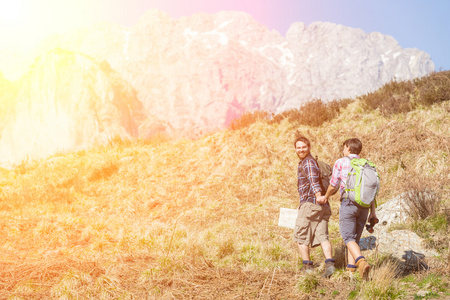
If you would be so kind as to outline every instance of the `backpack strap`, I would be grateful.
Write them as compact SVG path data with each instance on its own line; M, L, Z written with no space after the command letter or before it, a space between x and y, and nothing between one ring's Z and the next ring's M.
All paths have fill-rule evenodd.
M353 189L349 189L345 188L344 191L344 196L343 198L344 200L348 200L349 195L349 191L355 190ZM352 159L350 156L349 156L345 156L345 158L349 159L350 163ZM345 184L345 187L347 187L347 181ZM346 182L348 178L348 173L347 175ZM349 173L351 169L351 168L350 166Z

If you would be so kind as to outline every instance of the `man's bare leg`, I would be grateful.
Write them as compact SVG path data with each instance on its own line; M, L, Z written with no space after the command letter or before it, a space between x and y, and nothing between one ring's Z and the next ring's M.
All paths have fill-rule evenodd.
M299 251L303 261L308 261L310 260L309 251L309 247L305 245L299 244L298 242L298 245Z
M332 246L330 242L328 241L324 242L322 242L321 245L324 255L326 259L331 259L332 257Z

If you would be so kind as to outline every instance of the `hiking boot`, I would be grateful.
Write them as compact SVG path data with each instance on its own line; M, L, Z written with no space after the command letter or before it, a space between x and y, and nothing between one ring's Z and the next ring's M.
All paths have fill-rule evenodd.
M356 264L357 267L361 278L365 280L368 280L368 277L370 269L370 265L366 262L364 258L361 258Z
M346 267L346 271L351 272L349 273L354 273L356 270L356 268L354 268Z
M312 274L314 272L314 268L313 264L303 264L303 265L302 269L301 269L303 273L308 274Z
M334 264L334 262L328 262L325 264L325 268L324 271L322 275L323 278L327 278L331 277L331 276L336 270Z

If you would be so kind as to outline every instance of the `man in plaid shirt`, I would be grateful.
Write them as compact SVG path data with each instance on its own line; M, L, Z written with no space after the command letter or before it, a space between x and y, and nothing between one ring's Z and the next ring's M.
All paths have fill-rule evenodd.
M319 182L320 170L317 163L310 154L310 141L304 137L299 137L295 140L294 144L297 155L300 159L297 170L298 184L298 188L300 203L294 231L294 240L298 245L299 251L303 261L303 268L307 274L313 271L313 263L310 259L309 247L321 246L325 257L325 269L322 277L330 277L335 271L334 263L335 261L332 257L332 247L328 237L328 222L331 215L331 210L328 202L321 197L322 189Z

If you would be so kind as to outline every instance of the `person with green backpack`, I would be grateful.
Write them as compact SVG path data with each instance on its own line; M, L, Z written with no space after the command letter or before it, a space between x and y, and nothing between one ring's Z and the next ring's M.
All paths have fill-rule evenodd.
M347 139L343 144L343 151L344 157L338 159L334 165L329 187L324 195L318 202L325 201L339 188L340 194L339 228L348 252L348 261L347 270L351 272L359 271L360 276L367 281L370 269L370 266L361 252L359 244L360 239L368 218L376 221L376 198L379 188L379 175L374 164L366 159L358 157L362 149L362 144L360 140L356 138Z

